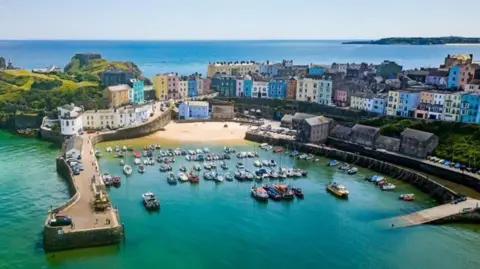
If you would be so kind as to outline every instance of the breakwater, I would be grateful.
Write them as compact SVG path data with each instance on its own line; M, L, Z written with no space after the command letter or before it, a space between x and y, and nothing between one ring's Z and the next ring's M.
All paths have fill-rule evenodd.
M399 180L410 183L431 196L441 203L446 203L451 201L458 196L456 192L430 179L426 175L422 175L413 170L398 166L384 160L370 157L354 153L348 151L310 144L304 144L288 139L275 138L250 132L247 132L245 138L247 140L262 143L287 147L291 149L295 149L302 152L315 154L338 160L360 166L382 173Z

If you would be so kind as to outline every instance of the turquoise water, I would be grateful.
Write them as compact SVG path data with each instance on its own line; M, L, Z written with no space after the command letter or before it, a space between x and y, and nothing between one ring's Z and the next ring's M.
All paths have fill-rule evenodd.
M285 40L267 41L263 40L243 41L90 41L86 40L80 41L59 40L55 41L26 41L0 40L0 55L12 61L14 65L29 69L55 65L64 67L75 53L84 52L99 52L105 59L132 61L137 64L147 77L164 72L176 72L187 75L195 72L206 73L207 63L214 61L236 61L247 60L280 62L284 59L293 60L297 64L304 64L317 63L330 64L334 62L366 62L379 63L385 60L394 60L406 68L423 67L438 67L448 54L467 53L480 54L480 46L475 45L423 46L398 45L392 46L352 45L342 45L340 40Z
M135 268L139 266L159 268L448 268L479 268L480 235L478 230L455 226L426 226L404 229L391 229L383 219L421 209L436 204L427 197L406 184L395 182L399 189L395 192L383 192L363 180L364 176L373 173L361 168L357 175L349 176L325 165L326 158L315 164L305 161L296 161L295 166L309 170L308 177L286 182L304 189L306 199L283 202L258 203L250 197L250 183L231 182L215 183L202 180L197 186L187 183L171 186L166 183L166 174L158 172L158 166L148 167L144 176L134 172L128 179L122 174L118 159L106 157L100 160L101 170L123 177L122 187L109 191L113 203L119 207L121 220L125 224L126 240L119 246L69 251L45 255L41 249L40 234L45 212L52 203L56 205L68 197L66 184L54 173L54 161L57 151L48 148L48 144L15 137L0 133L0 167L7 172L0 177L1 191L0 217L2 246L9 246L0 249L0 268ZM147 213L141 203L141 192L154 191L161 200L162 208L159 213ZM345 184L352 194L348 200L340 200L325 191L325 183L333 180ZM398 193L415 192L418 199L412 203L398 201ZM221 147L209 145L191 145L191 149L207 146L213 151L220 151ZM280 163L280 156L262 151L262 158L275 158ZM282 164L290 166L294 165L290 158L282 157ZM178 157L174 167L177 174L182 157ZM233 158L230 162L231 171L237 159ZM250 159L247 166L253 166Z

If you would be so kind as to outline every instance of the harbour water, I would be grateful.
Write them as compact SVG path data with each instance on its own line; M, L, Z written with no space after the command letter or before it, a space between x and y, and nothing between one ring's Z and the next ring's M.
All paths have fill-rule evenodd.
M70 41L66 40L52 41L20 41L0 40L0 55L12 61L15 66L29 69L55 65L62 67L67 64L75 53L90 52L100 53L105 59L113 60L132 61L137 64L148 78L157 73L176 72L187 75L196 72L205 73L208 62L217 61L236 61L247 60L280 62L284 59L293 60L297 64L344 62L366 62L379 63L385 60L394 60L406 68L423 67L438 67L443 61L447 54L470 53L480 55L480 45L418 46L403 45L387 46L363 45L342 45L340 40L293 40L259 41L85 41Z
M480 248L480 231L468 226L423 226L404 229L391 229L383 219L435 205L430 198L404 183L393 181L397 188L396 192L384 192L362 179L373 172L359 168L359 173L351 176L325 166L327 159L320 158L320 162L294 161L286 156L260 150L261 159L273 159L285 166L295 166L309 171L308 177L285 182L304 189L305 200L259 203L250 197L251 182L231 182L215 183L201 179L198 185L187 183L171 186L166 183L166 174L158 171L159 165L148 166L145 174L133 173L128 179L122 174L119 160L106 154L100 161L101 170L122 177L122 185L117 189L113 188L108 192L114 204L119 207L121 220L125 224L126 240L122 245L64 252L45 255L41 248L41 231L46 209L63 201L68 197L66 183L55 174L54 159L58 151L41 142L0 133L0 168L3 172L0 178L0 204L1 242L5 247L0 250L0 268L135 268L141 266L160 268L377 268L479 268L480 262L476 256ZM154 191L161 201L162 209L157 213L147 213L141 203L141 192ZM351 192L349 200L340 200L325 191L325 184L333 180L344 184ZM182 148L198 148L209 147L211 151L218 152L223 148L219 145L193 143L181 145ZM398 201L398 193L413 192L417 198L415 202ZM183 157L177 157L173 172L178 173L178 167L183 163L190 167L194 164L186 162ZM253 150L253 144L235 145L236 150ZM230 171L234 171L235 158L229 161ZM253 170L253 160L247 159L245 164ZM126 162L133 164L131 153ZM112 143L98 145L103 149Z

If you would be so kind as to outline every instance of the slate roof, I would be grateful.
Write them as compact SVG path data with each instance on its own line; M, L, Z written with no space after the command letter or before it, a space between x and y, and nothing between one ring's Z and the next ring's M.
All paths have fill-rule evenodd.
M359 124L355 124L352 128L352 131L355 132L365 134L367 134L371 136L376 136L374 135L378 134L380 129L376 127L373 127Z
M313 126L322 125L320 124L329 123L331 121L330 119L323 116L316 116L318 117L314 117L305 119L305 121L308 125Z
M404 138L409 138L421 141L426 141L431 138L434 134L433 133L425 132L413 129L407 128L401 133L401 137Z
M298 112L294 114L292 120L298 121L296 120L303 120L308 118L315 117L315 115L304 113L300 113Z
M377 138L376 143L383 145L399 145L400 143L400 139L386 136L381 135Z
M445 70L434 70L430 71L430 72L428 76L441 77L447 77L449 72Z
M337 138L344 138L348 137L351 133L352 132L352 128L351 128L338 124L330 131L330 135Z
M288 123L290 123L291 125L292 121L292 120L294 116L289 114L287 114L283 116L281 120L281 122Z

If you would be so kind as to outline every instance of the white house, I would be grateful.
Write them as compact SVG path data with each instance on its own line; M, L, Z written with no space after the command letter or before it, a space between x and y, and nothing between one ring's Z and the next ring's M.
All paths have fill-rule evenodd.
M110 128L108 129L114 129L127 127L135 125L141 123L149 118L153 110L152 104L146 104L131 106L126 106L115 109L96 110L92 110L86 111L83 115L83 121L85 129L99 130Z
M61 130L61 134L66 136L77 135L83 128L82 113L83 115L83 108L77 107L73 104L69 104L57 108L58 116L60 124Z
M183 99L187 97L188 95L188 81L186 80L179 80L179 93L180 99Z
M208 102L198 101L187 101L182 103L181 103L179 107L179 115L180 119L208 119L210 118L209 111L209 106Z
M316 102L320 104L326 105L330 105L332 102L332 80L324 78L320 79L304 78L298 80L297 83L296 100L303 101L312 102Z
M252 86L252 97L255 98L268 98L268 82L262 81L253 81Z

